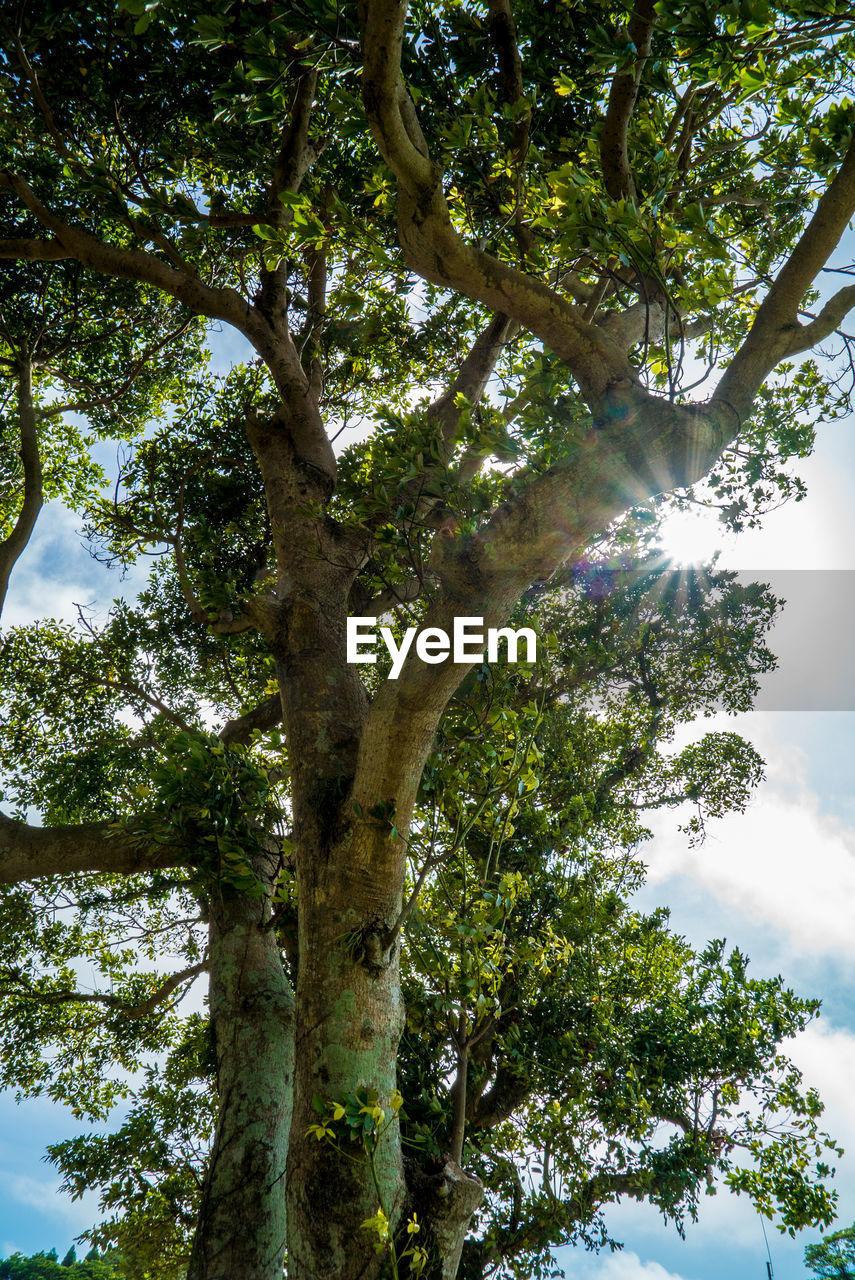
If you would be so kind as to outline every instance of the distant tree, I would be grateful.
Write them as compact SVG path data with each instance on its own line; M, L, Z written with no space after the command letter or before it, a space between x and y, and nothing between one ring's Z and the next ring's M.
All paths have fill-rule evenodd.
M825 1236L823 1240L817 1244L808 1245L805 1250L805 1264L821 1280L855 1280L855 1224Z
M124 1276L119 1255L115 1250L102 1254L94 1247L83 1262L77 1262L75 1247L71 1246L61 1264L55 1248L46 1253L41 1251L30 1256L15 1253L4 1261L0 1259L0 1280L118 1280Z

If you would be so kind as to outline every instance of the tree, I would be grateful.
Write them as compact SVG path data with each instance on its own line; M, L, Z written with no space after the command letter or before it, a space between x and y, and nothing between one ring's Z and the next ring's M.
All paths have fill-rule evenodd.
M834 1278L848 1280L855 1272L855 1228L850 1227L828 1234L820 1243L807 1246L805 1250L805 1264L814 1274L824 1280Z
M158 564L139 602L74 631L50 622L6 634L2 677L9 705L0 754L16 814L0 819L6 934L18 944L3 977L22 1034L6 1055L3 1078L98 1114L123 1086L107 1062L134 1069L148 1053L172 1050L162 1104L192 1145L201 1108L178 1078L205 1054L179 1030L173 1001L207 971L219 1114L198 1205L190 1277L279 1277L286 1240L292 1277L381 1275L410 1242L407 1265L452 1277L485 1188L460 1166L462 1135L508 1072L503 983L487 984L481 1008L459 998L471 978L462 957L441 976L415 959L420 929L437 951L442 876L462 895L481 968L500 898L566 921L576 899L556 898L552 859L580 857L645 768L651 788L713 804L742 803L752 758L727 739L670 763L653 748L665 716L638 637L628 721L585 723L595 749L587 791L551 798L580 817L566 832L531 830L521 851L532 897L514 891L513 868L483 852L486 820L510 823L508 779L485 796L453 743L484 735L521 768L541 729L504 730L543 713L497 699L494 722L483 720L496 667L407 657L399 677L346 661L346 618L392 616L451 631L456 616L498 627L568 583L595 546L626 539L652 497L702 481L735 524L795 485L783 464L811 447L810 419L837 411L834 393L803 355L836 332L855 297L849 284L816 309L816 285L855 210L854 110L839 91L852 51L852 20L843 2L606 5L415 3L409 16L401 0L245 4L128 0L69 8L45 1L4 10L2 152L3 357L8 393L2 464L4 588L51 493L84 507L103 556L124 563L153 552ZM667 1089L642 1048L618 1061L598 1018L583 1052L612 1061L605 1088L642 1154L593 1185L576 1221L622 1192L688 1204L734 1134L717 1128L747 1077L773 1110L787 1099L804 1120L799 1159L786 1163L784 1148L742 1126L757 1165L731 1175L767 1209L777 1199L792 1225L829 1218L829 1201L797 1169L817 1153L816 1100L774 1064L775 1044L810 1013L781 988L752 988L740 958L691 957L656 924L613 922L600 906L605 984L642 981L608 946L662 948L661 980L649 1005L697 1010L756 1001L760 1044L741 1065L705 1022L704 1122L665 1112ZM405 1158L407 1124L431 1127L414 1095L399 1113L398 1077L438 1090L446 1079L418 1055L441 1034L433 1012L438 987L459 993L452 1122L422 1160ZM204 374L203 326L218 322L242 335L251 355L221 383ZM137 436L114 499L101 498L89 442ZM574 679L595 701L609 690L608 645L593 623L593 653ZM591 1010L592 992L546 983L548 1017ZM487 1172L487 1205L532 1201L532 1189ZM417 909L407 864L439 822ZM675 1124L674 1169L649 1146L652 1121ZM179 1164L164 1202L177 1225L193 1162ZM546 1171L540 1246L561 1227ZM712 644L683 703L702 705L704 672L724 660ZM74 964L95 957L106 988L81 988ZM336 458L330 437L351 426L368 436ZM690 398L703 365L719 377L707 401ZM135 933L152 971L134 973L126 939ZM519 951L527 908L500 935ZM571 682L566 660L531 680ZM165 977L155 962L170 947L182 966ZM517 1104L531 1121L539 1086ZM473 866L485 893L467 896ZM34 803L47 825L24 821ZM638 1021L639 1047L656 1037Z
M572 1239L600 1245L608 1239L600 1209L620 1195L650 1199L676 1221L695 1213L699 1196L715 1175L767 1207L778 1203L789 1228L830 1215L829 1194L815 1180L824 1159L818 1103L780 1053L781 1038L802 1028L816 1008L774 982L748 978L744 958L715 944L698 956L669 932L663 914L639 915L626 902L643 871L627 852L641 839L644 809L693 799L698 809L688 828L698 833L702 816L743 804L761 769L755 753L732 734L712 734L676 755L663 749L677 724L714 705L745 706L770 656L760 641L775 605L760 589L739 588L728 574L706 579L665 573L659 564L646 573L596 572L579 592L557 582L524 614L554 637L548 656L537 668L483 667L460 690L426 769L409 846L412 880L422 887L401 927L406 1027L398 1063L402 1133L413 1185L428 1188L447 1151L479 1174L489 1193L464 1249L463 1274L484 1276L498 1263L515 1275L550 1266L550 1245ZM211 1081L209 1028L191 1015L162 1068L151 1068L126 1121L113 1135L81 1137L49 1148L73 1194L99 1186L112 1217L94 1237L119 1248L129 1277L178 1277L189 1251L216 1110ZM89 931L91 962L109 966L125 1052L131 1041L115 958L131 909L139 939L148 924L138 903L91 893L76 900ZM57 1040L56 1005L76 1008L68 973L46 981L36 965L7 990L7 1012L34 1075L33 1004L43 1002L49 1016L42 1035ZM367 1089L335 1102L318 1098L313 1133L353 1157L390 1119ZM77 1049L69 1083L79 1107L98 1080L98 1054L116 1050L87 1000L85 1022L71 1015L64 1034L77 1045L85 1034L89 1061ZM291 972L297 960L293 888L287 883L273 923ZM59 953L56 896L28 949L49 959ZM68 707L78 745L87 728L73 688ZM523 1181L518 1166L537 1148L542 1179ZM166 935L163 906L152 901L157 939ZM221 805L209 784L199 808ZM590 707L593 672L599 708Z
M26 1257L20 1254L14 1254L5 1260L0 1260L0 1277L4 1280L114 1280L119 1274L116 1267L120 1260L114 1252L100 1256L95 1253L82 1262L76 1260L76 1255L73 1246L60 1264L55 1249L46 1254L42 1252Z

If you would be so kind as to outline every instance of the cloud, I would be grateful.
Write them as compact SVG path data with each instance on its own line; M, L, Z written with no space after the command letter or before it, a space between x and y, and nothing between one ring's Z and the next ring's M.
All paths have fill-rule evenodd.
M691 884L752 920L753 924L771 926L791 950L814 956L855 958L855 828L822 810L820 798L805 782L805 758L798 748L776 742L774 717L767 721L756 715L743 731L767 759L767 777L744 813L735 813L709 823L706 842L693 850L677 825L689 815L663 814L650 823L655 837L642 850L652 886L670 882L665 896L670 899ZM741 730L732 720L714 726Z
M642 1280L682 1280L681 1276L667 1269L655 1261L643 1262L637 1253L629 1251L620 1251L596 1256L575 1251L559 1251L559 1260L566 1269L564 1274L576 1280Z
M81 518L59 503L51 502L43 510L30 543L24 555L13 570L3 617L4 628L23 624L44 616L73 620L76 616L75 601L84 604L105 593L105 570L94 562L82 544L80 530ZM120 578L115 574L114 580L117 585Z
M855 1077L855 1033L835 1027L824 1019L812 1024L787 1047L788 1054L802 1071L806 1082L815 1087L826 1106L823 1124L849 1153L855 1154L855 1092L852 1088L852 1082ZM851 1159L846 1162L852 1169L851 1177L855 1183L855 1162Z
M60 1183L58 1179L40 1180L27 1175L0 1170L0 1185L6 1198L48 1217L61 1220L78 1230L85 1229L100 1218L97 1196L93 1193L86 1193L79 1199L74 1201L60 1191Z
M657 1262L642 1262L639 1256L632 1252L617 1252L602 1260L595 1274L596 1280L682 1280L677 1274L667 1270Z
M13 570L2 619L4 630L45 617L75 621L78 613L76 605L96 605L99 616L105 615L115 596L133 599L146 583L150 565L145 557L124 574L95 561L89 553L81 532L82 517L56 501L46 504L27 549Z

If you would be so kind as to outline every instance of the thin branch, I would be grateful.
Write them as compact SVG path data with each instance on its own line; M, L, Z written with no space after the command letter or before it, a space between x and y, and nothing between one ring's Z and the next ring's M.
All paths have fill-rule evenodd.
M842 238L855 209L855 142L853 138L834 178L818 201L812 217L759 307L749 334L723 375L713 399L731 403L742 418L747 416L758 387L779 361L809 345L804 340L812 325L799 329L797 317L802 299ZM819 327L814 332L826 337L839 323L853 296L844 288L827 305L814 323ZM825 314L836 321L826 328Z
M323 393L324 372L317 348L318 341L323 328L326 312L327 280L328 271L326 247L310 248L307 255L308 268L307 315L299 346L301 354L308 342L310 348L308 365L310 392L316 404L319 404Z
M0 188L13 193L47 230L51 231L66 251L65 256L70 256L106 275L148 283L161 289L197 313L231 323L249 337L256 327L251 306L232 288L217 288L205 284L199 279L169 266L156 256L143 250L120 248L100 240L80 226L67 223L46 207L24 179L11 171L0 171ZM5 248L16 242L4 241Z
M12 989L14 995L44 1005L79 1003L98 1003L123 1016L134 1019L150 1015L160 1005L169 998L177 988L208 970L208 963L206 959L171 976L158 986L147 1000L131 1004L114 995L105 993L62 990L40 992L26 987L19 990ZM13 974L13 981L19 975ZM0 982L4 978L0 972Z
M451 1089L451 1096L453 1104L453 1111L449 1150L449 1158L460 1166L462 1157L466 1123L466 1104L469 1044L467 1037L467 1009L464 1003L460 1010L457 1031L454 1037L456 1048L456 1073Z
M64 162L74 159L56 124L52 110L41 88L36 71L29 60L19 37L16 34L15 41L16 52L20 63L31 86L35 100L42 114L49 132L55 144L57 154Z
M488 0L488 30L498 59L502 96L508 105L519 110L511 128L511 162L514 168L514 233L521 257L524 261L532 245L532 232L525 222L523 212L524 166L530 143L531 108L519 109L524 95L522 64L510 0Z
M691 82L680 97L673 115L662 141L662 145L664 149L670 148L675 140L684 118L692 104L697 90L695 83Z
M85 413L93 409L107 406L121 399L132 387L135 381L147 366L151 358L185 333L190 325L191 321L183 321L178 327L168 333L159 341L150 343L132 366L124 381L108 393L98 394L93 390L93 395L79 400L62 403L38 411L37 416L40 421L66 413ZM56 376L61 379L61 374L57 371ZM46 364L46 371L52 372Z

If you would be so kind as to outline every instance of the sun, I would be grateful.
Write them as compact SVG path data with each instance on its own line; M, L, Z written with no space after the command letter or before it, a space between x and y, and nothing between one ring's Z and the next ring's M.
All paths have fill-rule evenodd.
M718 552L724 549L727 542L727 534L715 512L706 507L687 510L672 509L666 512L659 526L658 540L666 558L678 566L689 566L707 562Z

